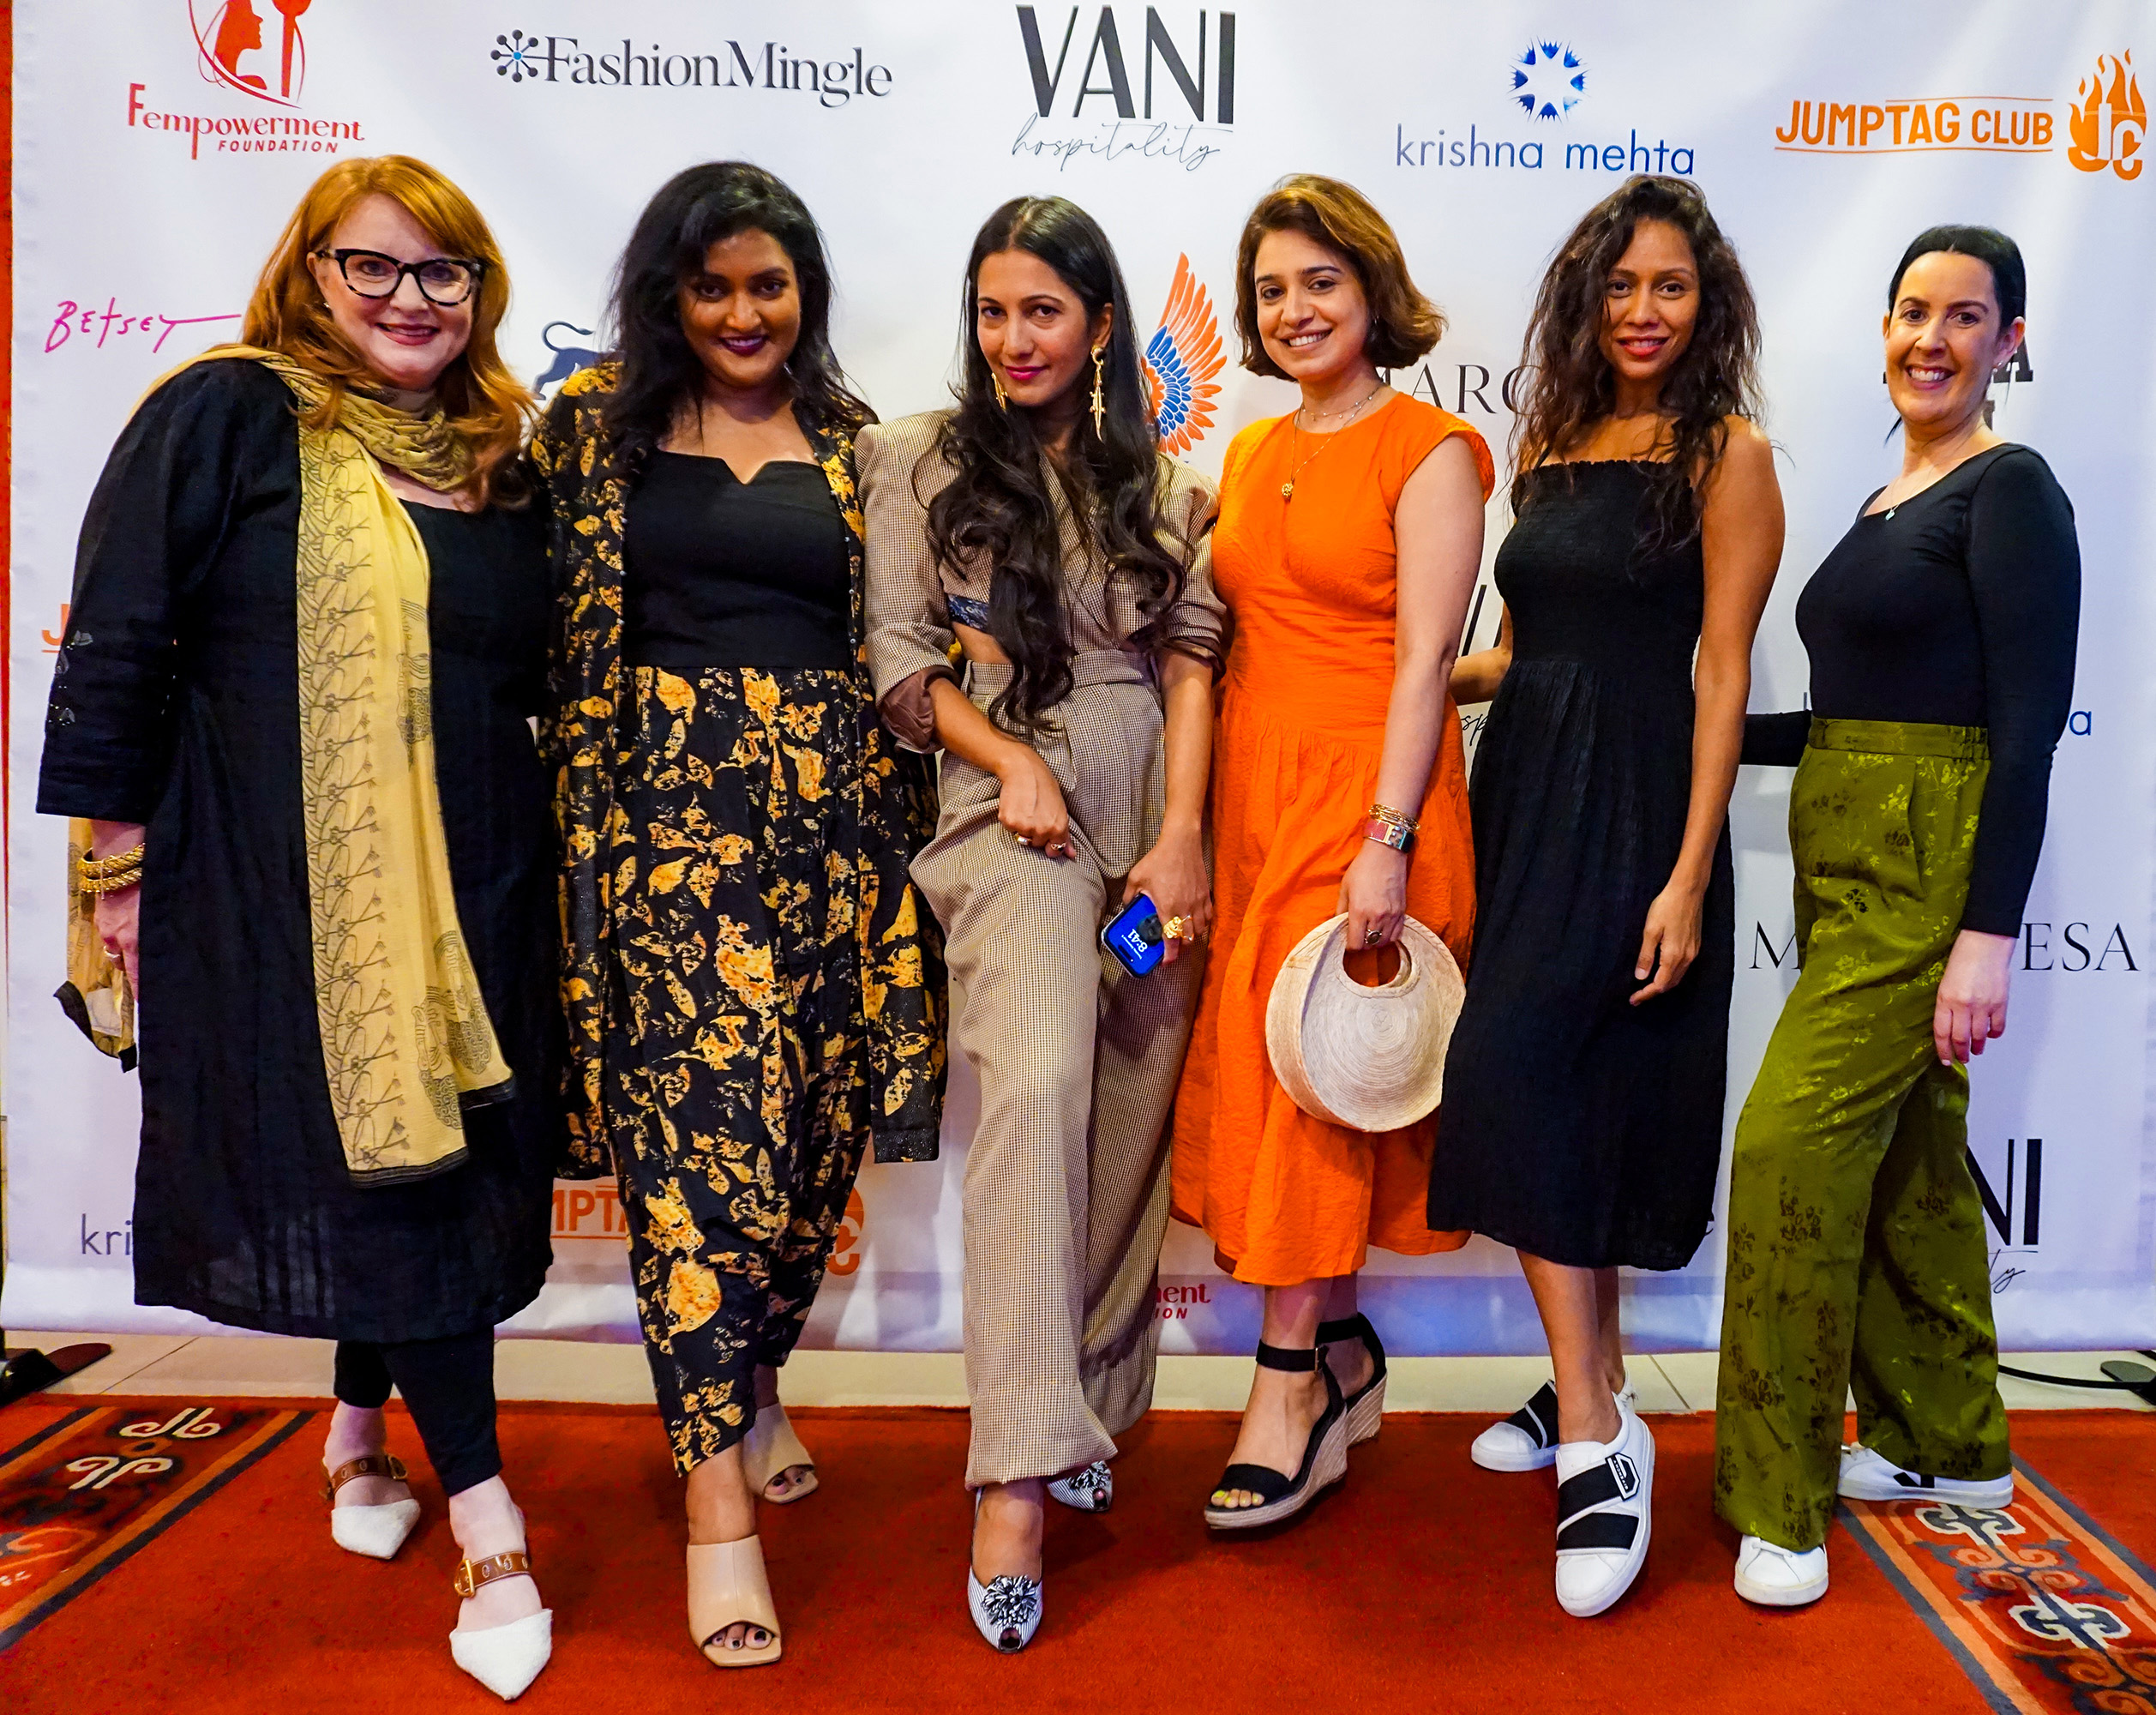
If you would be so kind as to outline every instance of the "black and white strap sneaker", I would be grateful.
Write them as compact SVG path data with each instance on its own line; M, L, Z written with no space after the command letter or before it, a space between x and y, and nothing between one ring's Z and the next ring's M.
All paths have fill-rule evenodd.
M1913 1472L1895 1465L1871 1448L1851 1444L1841 1450L1836 1492L1843 1497L1879 1502L1911 1501L1947 1502L1979 1509L1997 1510L2011 1505L2014 1496L2014 1478L2011 1471L1994 1479L1960 1479Z
M1619 1401L1620 1432L1612 1442L1560 1442L1554 1456L1559 1482L1555 1589L1559 1605L1576 1617L1593 1617L1612 1607L1632 1585L1643 1567L1649 1544L1655 1446L1651 1433L1627 1402Z
M1473 1443L1469 1453L1474 1462L1486 1469L1504 1472L1527 1472L1547 1468L1555 1462L1558 1442L1558 1407L1553 1385L1546 1382L1518 1411L1486 1429ZM1636 1408L1636 1392L1629 1384L1618 1397L1621 1409Z

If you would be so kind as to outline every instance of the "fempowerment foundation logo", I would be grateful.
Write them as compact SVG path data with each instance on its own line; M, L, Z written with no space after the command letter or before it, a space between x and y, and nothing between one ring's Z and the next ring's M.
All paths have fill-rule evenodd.
M177 0L184 10L196 74L215 98L245 98L215 113L171 109L153 96L147 80L128 84L127 127L184 136L191 159L205 154L338 153L364 141L358 120L312 116L303 110L309 54L301 20L312 10L317 0Z

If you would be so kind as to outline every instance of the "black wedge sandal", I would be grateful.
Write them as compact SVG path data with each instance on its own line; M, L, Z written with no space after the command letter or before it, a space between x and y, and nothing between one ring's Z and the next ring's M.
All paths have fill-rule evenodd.
M1228 1465L1214 1490L1245 1490L1261 1496L1258 1505L1244 1507L1205 1507L1206 1524L1218 1531L1255 1529L1288 1519L1303 1510L1320 1492L1345 1476L1347 1463L1347 1410L1336 1379L1320 1360L1317 1349L1283 1349L1259 1342L1255 1358L1259 1366L1285 1372L1307 1374L1314 1369L1324 1378L1328 1405L1310 1432L1299 1469L1293 1477L1268 1466L1240 1463Z
M1352 1447L1375 1437L1380 1430L1386 1387L1387 1366L1385 1351L1367 1316L1359 1311L1348 1318L1321 1322L1315 1337L1320 1349L1330 1344L1360 1341L1368 1351L1374 1365L1369 1380L1343 1401L1348 1420L1348 1445Z

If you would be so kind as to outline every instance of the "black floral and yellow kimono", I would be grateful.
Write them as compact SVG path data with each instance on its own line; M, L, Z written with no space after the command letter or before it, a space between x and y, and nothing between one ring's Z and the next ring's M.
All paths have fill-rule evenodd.
M851 569L850 668L667 667L624 662L624 585L628 505L635 482L608 448L599 424L613 371L584 370L563 386L531 449L550 500L558 622L545 739L563 845L564 992L570 1031L570 1176L618 1172L643 1331L676 1465L683 1471L741 1440L754 1420L753 1367L785 1362L814 1298L868 1145L881 1162L934 1158L945 1075L945 982L939 935L907 872L935 824L932 776L880 728L864 659L862 531L850 436L808 431L844 528Z

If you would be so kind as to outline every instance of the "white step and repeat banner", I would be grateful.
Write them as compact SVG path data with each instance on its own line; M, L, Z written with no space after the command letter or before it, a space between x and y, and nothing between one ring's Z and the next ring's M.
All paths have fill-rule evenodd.
M1288 408L1288 388L1201 360L1207 334L1232 319L1234 241L1254 197L1291 170L1343 176L1384 208L1452 328L1427 362L1395 382L1468 418L1502 449L1525 314L1544 261L1581 212L1635 171L1695 177L1740 250L1763 309L1769 417L1790 517L1787 560L1761 635L1755 707L1798 707L1807 680L1791 611L1803 581L1897 461L1878 343L1888 274L1909 237L1938 220L1993 223L2018 238L2029 262L2029 350L1995 388L1997 427L2044 451L2076 504L2087 574L2079 681L2016 972L2011 1034L1977 1067L1971 1140L1991 1209L2000 1327L2010 1347L2156 1344L2150 1036L2156 509L2156 184L2135 63L2156 69L2156 21L2144 5L2037 0L1818 0L1751 7L1673 0L1647 31L1582 0L1229 0L1229 6L958 0L753 6L733 0L21 0L15 8L15 309L6 1327L173 1330L202 1324L130 1303L135 1086L74 1032L50 997L62 969L63 827L32 813L43 707L85 500L111 440L151 377L232 333L260 262L306 184L333 159L400 150L433 160L471 191L501 237L516 283L505 350L544 388L596 350L609 267L642 202L668 174L700 159L746 156L786 177L825 223L838 275L838 349L880 413L895 417L947 397L965 252L979 220L1010 195L1054 191L1086 205L1114 238L1144 322L1197 367L1195 398L1168 426L1172 448L1210 473L1239 424ZM955 1079L940 1164L868 1170L811 1328L812 1345L951 1350L958 1341L959 1178L976 1094ZM1396 1350L1422 1353L1537 1351L1540 1336L1511 1255L1480 1240L1457 1255L1418 1262L1373 1255L1364 1291ZM1746 771L1734 802L1739 940L1729 1083L1733 1117L1793 972L1784 772ZM556 1197L555 1281L512 1331L633 1339L620 1211L610 1186L581 1184ZM1258 1297L1216 1273L1202 1236L1174 1231L1158 1296L1168 1351L1247 1351ZM1689 1270L1630 1281L1629 1324L1648 1348L1712 1346L1718 1329L1720 1239L1711 1236ZM1187 273L1197 309L1168 318L1171 288ZM1486 590L1474 629L1486 642L1498 613Z

